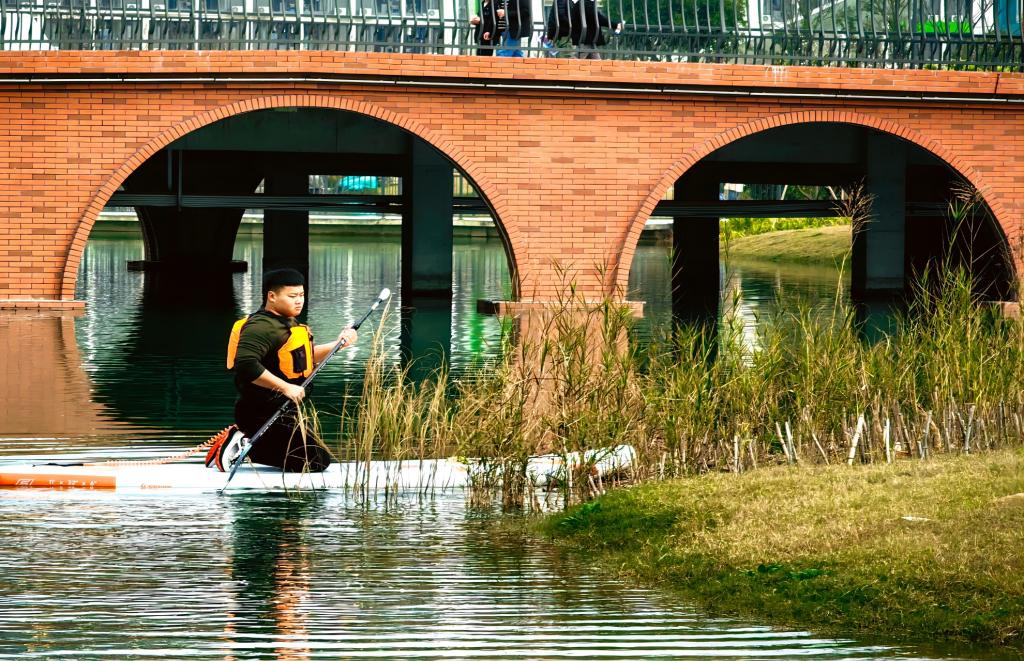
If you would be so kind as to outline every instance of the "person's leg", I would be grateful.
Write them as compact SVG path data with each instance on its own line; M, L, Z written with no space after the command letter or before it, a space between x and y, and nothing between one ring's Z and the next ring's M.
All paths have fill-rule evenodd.
M509 32L507 30L501 33L500 42L500 46L496 54L497 56L508 57L523 57L523 52L521 49L521 39L514 39L509 36Z
M260 437L247 457L254 463L276 467L288 472L322 471L333 461L329 452L309 430L303 435L292 415L283 415ZM255 408L248 408L240 402L235 409L235 417L236 423L246 436L251 438L276 410L266 410Z
M501 57L507 57L511 56L509 51L506 46L508 35L507 31L500 33L498 48L495 53L496 56Z
M511 51L513 57L524 57L524 53L522 49L522 38L517 38L515 39L509 39L507 43L508 47Z
M332 456L319 438L313 431L308 429L304 432L298 425L290 427L290 433L285 446L283 470L287 472L320 472L326 469L332 462Z

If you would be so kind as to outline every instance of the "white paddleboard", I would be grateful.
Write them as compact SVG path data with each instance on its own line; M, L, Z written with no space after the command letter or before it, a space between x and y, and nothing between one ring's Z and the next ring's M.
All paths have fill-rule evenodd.
M286 473L277 468L248 464L240 466L228 490L362 490L381 491L389 489L416 491L461 489L471 486L474 479L483 479L488 470L486 462L475 460L436 459L432 460L406 460L335 463L320 473ZM120 465L65 466L39 464L0 464L0 488L18 488L215 491L224 487L228 475L198 463L181 463L160 465L142 465L127 463ZM621 445L612 448L587 452L586 456L596 475L606 475L626 470L633 461L634 451L631 446ZM554 480L563 480L564 460L559 454L531 457L526 472L534 485L543 486ZM578 453L570 453L569 463L578 464L580 459Z

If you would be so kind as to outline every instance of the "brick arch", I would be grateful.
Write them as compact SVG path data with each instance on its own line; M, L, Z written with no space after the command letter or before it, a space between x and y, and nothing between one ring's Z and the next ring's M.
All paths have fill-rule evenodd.
M433 130L408 117L366 102L315 94L292 94L260 97L235 102L208 110L172 126L138 148L107 180L98 190L81 216L66 256L60 287L60 300L73 300L78 270L88 237L102 209L121 184L150 157L174 141L198 129L231 116L253 111L283 107L310 107L355 112L392 124L425 141L446 156L473 184L492 211L506 250L514 297L518 297L520 272L517 265L528 263L526 245L520 233L508 231L501 221L503 217L510 218L503 196L477 164L458 150L456 146Z
M835 110L814 110L779 114L736 126L706 141L686 154L669 168L643 203L627 229L620 251L614 279L615 292L627 292L628 278L637 244L646 221L669 189L685 172L711 153L735 141L773 128L804 123L841 123L868 127L907 141L927 151L947 164L977 190L988 205L1004 237L1008 237L1008 228L1012 227L1007 210L1000 199L975 169L940 143L895 122L855 112Z

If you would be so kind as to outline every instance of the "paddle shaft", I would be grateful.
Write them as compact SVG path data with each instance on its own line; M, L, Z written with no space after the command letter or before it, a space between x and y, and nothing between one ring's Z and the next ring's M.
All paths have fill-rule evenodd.
M292 400L286 400L258 430L244 447L233 463L224 487L219 492L224 491L234 476L238 468L244 461L251 449L264 434L280 417L287 409L289 405L293 404ZM306 388L332 357L348 343L340 339L321 362L316 365L310 375L300 384L302 388ZM349 328L356 331L390 294L389 290L384 290L362 317Z

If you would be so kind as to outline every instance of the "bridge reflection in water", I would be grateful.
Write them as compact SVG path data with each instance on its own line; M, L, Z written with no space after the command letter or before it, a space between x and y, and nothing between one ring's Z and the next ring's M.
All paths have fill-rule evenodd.
M257 238L239 238L235 255L253 265L247 273L198 273L191 279L159 272L136 273L125 270L124 262L141 257L142 243L138 238L92 238L81 269L79 294L88 306L76 329L85 368L93 379L93 400L116 418L142 427L204 432L224 426L236 398L230 375L224 367L227 334L234 320L260 307L261 241ZM392 365L406 367L419 379L444 361L458 374L483 358L499 355L502 322L496 317L476 313L477 298L498 298L510 287L504 252L500 241L481 239L456 243L453 256L456 297L410 309L395 286L400 276L400 247L396 240L321 237L310 244L310 288L316 299L305 318L320 342L360 316L383 286L397 290L380 328L382 348ZM346 394L357 394L378 318L362 328L359 344L337 355L314 384L313 401L325 410L337 411Z
M77 318L51 313L4 313L0 318L0 341L13 346L27 342L40 348L25 360L8 361L0 387L6 405L0 419L1 454L32 452L83 452L121 457L156 455L197 442L228 423L235 396L230 375L224 368L224 348L231 321L258 306L258 269L213 280L202 278L169 288L158 273L126 272L124 262L142 256L142 242L136 238L108 238L99 229L87 248L79 279L79 295L88 302L86 312ZM476 313L476 299L497 297L508 285L503 248L498 240L457 241L454 256L457 284L450 308L432 313L417 311L416 323L402 325L400 298L385 320L380 333L391 365L408 364L410 346L425 352L419 355L420 375L435 365L443 348L457 374L498 355L502 330L498 317ZM356 317L379 290L398 277L398 242L319 238L311 246L313 288L319 297L307 320L322 338ZM754 341L757 325L770 318L778 287L824 305L832 300L839 275L834 268L790 268L738 263L728 269L724 288L730 301L735 294L749 340ZM646 302L646 316L638 321L640 342L666 330L672 322L671 275L668 243L643 242L636 253L631 286L632 298ZM337 410L346 392L357 393L365 368L371 329L368 325L357 347L339 354L316 384L312 401L325 410ZM242 237L235 256L259 263L260 241ZM217 292L217 303L187 306L189 292L194 286Z

